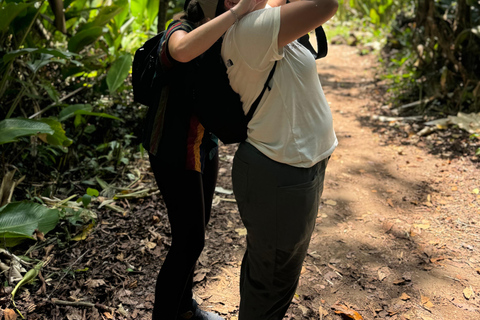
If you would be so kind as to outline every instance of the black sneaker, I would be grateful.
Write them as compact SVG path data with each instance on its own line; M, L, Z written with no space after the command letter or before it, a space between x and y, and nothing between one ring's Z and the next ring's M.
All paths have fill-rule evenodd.
M198 303L194 300L192 300L192 310L186 312L181 314L177 319L178 320L182 320L186 319L193 320L225 320L225 319L214 313L201 310L198 306Z

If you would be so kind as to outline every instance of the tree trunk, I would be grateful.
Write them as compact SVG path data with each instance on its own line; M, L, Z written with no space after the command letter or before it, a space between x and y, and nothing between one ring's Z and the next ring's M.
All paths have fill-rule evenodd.
M157 31L158 33L164 30L165 28L166 20L168 5L168 0L161 0L159 1L158 20Z

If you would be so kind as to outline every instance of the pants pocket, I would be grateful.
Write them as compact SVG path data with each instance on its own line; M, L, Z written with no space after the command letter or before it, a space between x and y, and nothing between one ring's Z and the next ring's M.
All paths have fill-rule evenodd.
M287 252L294 251L298 249L306 251L313 231L318 210L319 196L319 178L317 175L312 181L292 186L282 186L277 189L277 248Z

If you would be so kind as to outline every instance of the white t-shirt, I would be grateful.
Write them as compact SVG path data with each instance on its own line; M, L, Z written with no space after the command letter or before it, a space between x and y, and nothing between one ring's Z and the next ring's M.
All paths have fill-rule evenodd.
M275 60L279 60L271 83L271 92L267 89L248 127L248 136L247 141L272 160L298 167L310 167L331 155L338 143L333 127L331 111L324 95L317 72L315 60L310 52L296 41L278 50L278 35L280 27L280 6L255 11L244 17L230 28L225 35L222 48L222 57L227 66L227 71L232 88L241 96L245 113L260 94Z

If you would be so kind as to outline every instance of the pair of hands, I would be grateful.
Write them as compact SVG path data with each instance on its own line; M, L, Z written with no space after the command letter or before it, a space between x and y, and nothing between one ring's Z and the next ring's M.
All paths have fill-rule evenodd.
M235 12L240 17L251 12L261 3L266 3L267 0L225 0L224 3L226 10L233 9Z

